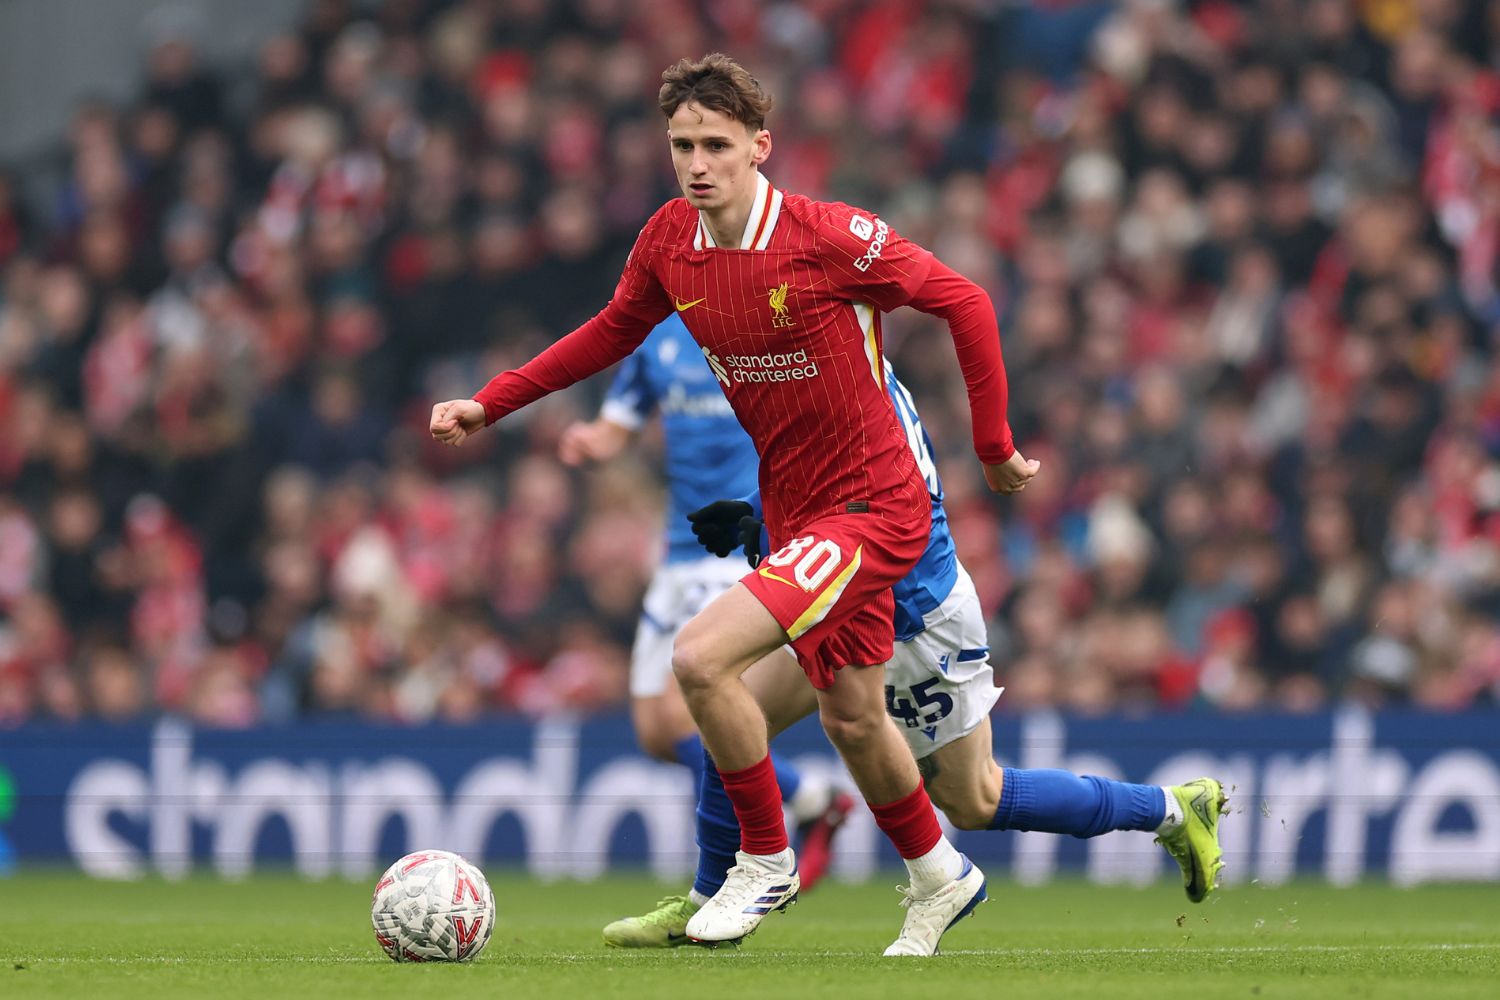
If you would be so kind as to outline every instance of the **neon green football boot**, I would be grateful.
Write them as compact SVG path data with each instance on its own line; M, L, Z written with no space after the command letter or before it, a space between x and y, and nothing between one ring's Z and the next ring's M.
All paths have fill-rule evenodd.
M623 918L607 925L602 932L606 946L628 948L671 948L691 943L685 932L686 923L701 908L687 898L680 896L670 896L659 901L655 909L641 916Z
M1181 867L1187 897L1194 903L1202 902L1217 886L1224 862L1218 836L1219 819L1227 804L1220 782L1210 778L1200 778L1185 784L1169 787L1168 791L1175 796L1185 819L1175 831L1158 836L1155 842L1162 845Z

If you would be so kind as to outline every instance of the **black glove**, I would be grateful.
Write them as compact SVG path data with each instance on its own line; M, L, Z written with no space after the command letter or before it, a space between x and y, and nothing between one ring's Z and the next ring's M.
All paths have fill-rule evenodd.
M752 567L759 562L762 521L753 516L753 508L749 503L738 500L719 500L686 515L696 538L706 550L719 557L726 557L738 547L743 550Z
M761 543L764 521L751 515L740 518L739 527L741 548L751 569L756 568L763 554L761 550Z

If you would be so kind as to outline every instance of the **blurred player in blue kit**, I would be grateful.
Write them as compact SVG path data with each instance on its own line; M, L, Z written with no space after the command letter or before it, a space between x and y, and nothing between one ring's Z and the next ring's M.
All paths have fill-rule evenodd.
M605 461L619 454L654 414L661 417L665 449L665 476L669 491L663 559L647 590L631 656L630 685L632 723L642 750L657 760L682 763L693 772L695 790L701 782L706 759L701 741L672 674L672 642L683 625L745 574L744 564L706 554L695 537L687 515L722 496L746 494L757 487L758 458L748 435L741 427L700 349L676 314L658 325L638 349L622 362L596 419L570 425L559 441L559 457L568 465ZM778 783L798 831L802 889L812 888L825 869L832 836L853 806L852 797L800 772L773 754ZM736 840L725 868L732 866Z
M1180 865L1189 899L1200 901L1213 890L1222 863L1216 827L1224 799L1218 783L1206 778L1172 787L1138 785L1055 770L1002 769L993 759L989 714L1003 689L995 687L983 615L972 580L955 555L932 449L909 392L886 363L887 390L933 503L928 547L910 574L894 587L896 646L885 668L886 708L906 737L933 802L960 829L1038 830L1089 838L1116 829L1151 831ZM778 571L761 526L754 454L695 344L675 317L662 324L622 366L598 420L570 427L561 444L565 462L616 455L653 408L663 413L671 498L668 560L648 592L632 663L632 707L637 733L648 753L692 765L691 754L700 754L697 835L701 860L690 895L669 897L643 916L624 918L604 928L605 943L625 947L671 947L688 942L685 923L722 885L740 841L739 826L718 774L694 735L691 720L672 683L668 666L671 636L700 606L745 573L739 559L701 558L703 548L721 558L741 549L760 574ZM764 712L772 736L817 710L813 689L791 654L784 649L762 659L744 677ZM919 941L905 952L902 936L887 954L929 954ZM833 813L841 823L850 803L846 796ZM804 884L809 851L802 851ZM703 501L728 494L742 499Z

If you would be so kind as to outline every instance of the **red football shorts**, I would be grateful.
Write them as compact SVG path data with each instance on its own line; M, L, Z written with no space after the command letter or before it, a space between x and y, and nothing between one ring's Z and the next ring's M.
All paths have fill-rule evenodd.
M784 628L805 673L815 688L826 689L832 685L835 671L846 665L879 665L892 657L894 600L889 589L909 572L924 552L930 533L930 519L922 518L902 522L866 513L833 515L810 523L741 580Z

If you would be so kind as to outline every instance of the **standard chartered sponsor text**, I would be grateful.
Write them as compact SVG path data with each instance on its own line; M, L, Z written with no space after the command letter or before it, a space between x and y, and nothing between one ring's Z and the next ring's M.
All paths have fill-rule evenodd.
M754 355L729 354L723 357L723 365L732 370L731 377L736 383L751 383L781 382L814 378L820 374L816 361L809 361L807 351L803 349L795 352Z

